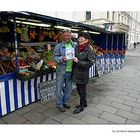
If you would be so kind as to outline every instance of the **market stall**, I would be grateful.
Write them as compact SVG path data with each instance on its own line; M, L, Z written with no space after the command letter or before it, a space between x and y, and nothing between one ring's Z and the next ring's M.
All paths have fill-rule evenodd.
M0 15L0 56L0 117L6 114L15 110L31 103L40 99L40 96L38 92L38 84L42 82L54 80L56 76L55 73L55 64L52 60L52 55L54 47L59 40L61 36L58 35L59 31L57 28L53 28L53 25L60 23L66 24L66 21L62 21L58 19L48 17L44 17L33 13L32 14L21 12L22 13L10 12L1 12ZM50 24L42 24L46 22ZM51 28L48 27L51 25Z
M94 45L98 50L96 54L96 64L97 74L99 77L103 75L104 73L108 73L114 71L116 69L120 69L124 67L125 61L125 42L124 38L125 34L124 33L116 32L109 32L103 33L105 32L100 32L100 34L96 34L92 35L91 36L94 41L96 45Z
M55 71L56 64L53 62L52 57L54 47L57 43L61 41L61 36L60 31L65 28L69 28L73 33L80 31L88 31L93 39L97 44L93 45L95 51L97 47L96 55L97 53L97 59L98 63L94 64L89 71L89 77L92 78L96 76L96 64L98 64L101 72L102 76L104 72L104 53L107 49L112 50L113 46L112 35L108 32L103 29L97 27L76 22L69 21L51 17L33 13L29 12L0 12L0 117L4 115L34 102L40 99L40 96L38 90L38 84L42 82L55 80L56 76ZM118 42L118 46L122 46L122 42ZM119 36L119 40L122 38Z

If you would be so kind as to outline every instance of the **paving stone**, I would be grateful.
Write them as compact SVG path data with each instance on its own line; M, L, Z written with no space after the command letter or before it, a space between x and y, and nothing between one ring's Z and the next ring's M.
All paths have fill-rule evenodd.
M132 86L133 85L130 86L132 89L126 89L125 88L125 92L127 92L129 94L134 94L138 93L138 91L134 91L134 86L133 89Z
M37 112L41 113L46 111L46 110L50 109L50 106L40 104L34 108L32 109L35 110Z
M114 122L109 122L109 124L114 124Z
M89 114L88 114L81 119L82 120L84 121L88 124L108 124L109 122L109 121L102 119L98 117L93 116Z
M73 115L73 111L75 110L75 107L70 107L72 108L65 110L67 111L63 113L66 114L70 116L71 115Z
M92 103L88 103L88 107L90 107L86 109L90 110L90 108L94 108L101 102L98 101L95 103L96 102Z
M132 88L135 93L135 94L139 94L140 89L139 82L139 78L136 82L134 81L133 80L134 86ZM135 78L135 80L136 80L136 79ZM134 82L135 82L135 83L134 84Z
M46 118L46 116L32 110L27 113L22 116L31 122L31 123L38 124L44 119Z
M55 100L50 100L52 101L48 101L40 103L42 105L47 107L45 108L49 108L56 107L56 103Z
M71 108L72 106L73 108L77 105L79 104L79 99L73 99L73 101L70 101Z
M119 97L120 95L124 95L124 96L129 94L123 89L119 91L118 92Z
M46 111L41 114L48 116L49 117L50 117L56 113L59 112L59 111L55 109L56 110L49 108L51 109L49 109Z
M114 102L112 102L110 106L115 107L115 108L123 110L128 111L130 112L132 108L132 107L122 104Z
M64 113L72 117L79 119L83 118L87 113L86 110L86 108L84 109L85 110L78 114L73 114L73 112L75 109L76 108L72 108L70 109L69 109L65 112ZM88 108L90 108L89 106Z
M118 109L115 108L104 104L100 104L96 106L95 109L99 109L110 113L115 114L116 113Z
M45 108L48 109L55 106L55 105L54 101L46 102L42 102L42 103L39 101L37 101L29 105L30 108L34 110L38 110L39 112L39 108L42 112L43 111L45 110L43 108L47 107Z
M132 101L125 101L124 104L127 105L138 108L140 108L140 104L136 102Z
M56 113L51 116L49 116L50 118L56 120L57 121L61 121L67 117L68 115L62 112L58 112Z
M63 120L60 122L63 124L85 124L87 123L79 119L69 116L67 117Z
M29 107L32 109L36 108L37 106L41 104L40 101L36 101L36 102L30 104Z
M26 121L28 121L26 119L19 115L14 112L13 112L9 114L8 114L5 116L3 118L4 121L9 124L21 124L25 122Z
M94 111L95 109L95 107L93 107L89 105L87 105L89 106L84 108L84 112L89 113Z
M117 93L113 91L111 93L107 92L104 93L108 96L105 97L111 96L116 97L118 97L118 93Z
M115 114L117 115L131 120L138 122L140 122L140 115L137 115L133 113L121 110L120 110Z
M140 99L138 99L137 98L136 103L140 103Z
M129 94L130 97L134 97L140 99L140 94Z
M43 120L39 123L42 124L59 124L61 123L57 121L50 118L47 118Z
M136 98L134 97L132 97L124 95L119 95L118 97L121 99L133 101L136 101Z
M30 105L28 105L15 111L17 114L22 115L30 111L31 110Z
M140 124L139 122L136 122L128 119L126 122L126 124L132 124L130 125L136 124Z
M101 104L110 105L112 101L108 99L101 99L100 102Z
M133 113L140 115L140 109L133 107L134 108L130 111Z
M1 118L0 120L0 124L5 124L5 123Z
M104 113L99 117L102 118L111 122L118 124L125 124L125 123L127 119L126 119L122 117L120 117L116 115L106 112L102 112Z
M27 121L23 124L33 124L29 121Z
M124 102L124 99L121 99L116 97L110 96L108 96L105 98L115 102L122 103Z
M51 107L55 107L54 103L51 101L49 102L44 102L40 103L42 102L37 102L37 104L32 105L32 109L36 111L41 113L48 109L53 108Z
M93 108L90 112L87 112L87 114L89 114L93 116L98 117L105 111L102 110Z

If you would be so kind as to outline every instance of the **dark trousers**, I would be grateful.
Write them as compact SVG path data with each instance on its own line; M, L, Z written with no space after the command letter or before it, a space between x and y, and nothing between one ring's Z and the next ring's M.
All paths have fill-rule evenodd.
M77 86L77 91L80 97L80 106L83 107L84 107L85 104L87 104L86 95L86 84L76 84Z

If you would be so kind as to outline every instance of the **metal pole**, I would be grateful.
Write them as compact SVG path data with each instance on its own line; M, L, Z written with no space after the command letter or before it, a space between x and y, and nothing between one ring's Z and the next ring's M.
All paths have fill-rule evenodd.
M16 26L16 22L15 15L13 15L14 27L14 42L15 46L16 58L16 71L19 71L18 60L18 52L17 48L18 50L17 39Z
M124 45L125 41L124 38L125 40L125 34L126 33L122 34L122 47L124 51L125 49Z
M119 34L117 34L117 49L118 51L119 41Z
M106 36L106 49L105 50L109 49L108 48L108 33Z
M111 50L113 50L113 33L112 35L111 46Z

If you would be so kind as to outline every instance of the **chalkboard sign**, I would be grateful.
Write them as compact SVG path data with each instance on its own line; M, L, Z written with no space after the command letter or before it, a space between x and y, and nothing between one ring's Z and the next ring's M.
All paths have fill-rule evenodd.
M52 80L51 80L44 82L42 82L38 84L38 88L40 96L41 103L42 102L44 102L49 101L55 98L55 94L56 84L56 79Z

